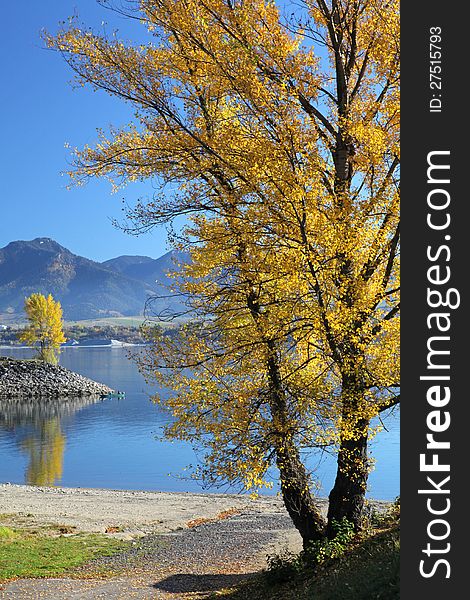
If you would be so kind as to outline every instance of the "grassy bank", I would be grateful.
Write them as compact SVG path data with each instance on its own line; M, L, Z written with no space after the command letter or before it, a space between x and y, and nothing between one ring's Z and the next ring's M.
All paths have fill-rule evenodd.
M104 535L94 534L74 534L73 529L57 525L53 526L37 528L25 528L0 525L0 581L30 577L48 577L63 574L99 556L109 556L127 547L128 543Z
M395 523L371 532L359 538L345 554L329 561L319 567L312 568L307 565L300 568L291 568L292 564L285 560L283 564L278 564L277 570L267 571L264 575L255 577L251 582L230 590L222 590L213 595L212 599L239 600L312 600L399 600L399 551L400 547L399 524Z

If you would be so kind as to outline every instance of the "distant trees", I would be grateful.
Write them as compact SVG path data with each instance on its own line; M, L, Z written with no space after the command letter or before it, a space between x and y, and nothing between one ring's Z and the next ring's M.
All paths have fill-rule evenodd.
M71 24L46 42L63 54L80 82L134 104L136 120L127 127L99 133L97 145L76 152L74 176L79 182L89 177L108 176L116 185L149 178L162 188L130 214L140 231L183 215L190 221L182 235L182 249L190 247L191 261L181 269L179 288L195 318L171 336L154 332L153 349L143 366L150 378L158 378L173 391L160 400L175 416L166 432L169 437L190 441L204 450L203 475L210 481L239 481L248 489L269 485L269 466L277 466L285 505L306 543L331 533L333 522L346 518L359 529L369 471L368 442L374 431L372 419L398 402L400 285L399 278L399 19L398 0L304 0L283 11L280 3L264 0L142 0L135 4L138 18L152 37L152 43L133 45ZM315 500L311 477L304 459L306 451L327 446L338 450L337 476L330 494L328 522L324 521Z
M50 293L47 297L37 292L26 298L24 307L29 324L17 335L20 341L27 344L38 345L38 357L42 360L54 364L58 363L58 352L62 343L66 341L63 331L62 309L60 303L54 300Z
M81 341L85 339L113 339L128 343L142 344L146 341L142 334L139 327L120 325L97 325L93 326L83 325L72 325L65 328L65 332L67 339Z

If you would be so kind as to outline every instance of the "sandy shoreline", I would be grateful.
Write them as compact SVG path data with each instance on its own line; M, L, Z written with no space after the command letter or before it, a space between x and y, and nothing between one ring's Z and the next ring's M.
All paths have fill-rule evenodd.
M0 513L3 522L8 521L30 525L58 524L76 528L76 531L105 533L108 528L117 529L116 537L129 538L157 532L168 532L187 527L192 521L200 519L214 519L226 511L248 511L263 514L287 514L282 499L274 496L262 496L252 500L249 495L235 494L160 492L80 488L45 487L11 484L0 484ZM369 506L377 510L382 511L389 507L390 501L368 500ZM325 514L327 509L327 498L318 498L318 504Z
M107 528L117 528L121 531L119 537L132 537L154 532L166 532L186 527L188 523L196 519L214 519L221 513L235 509L240 511L248 509L266 513L277 513L284 510L281 498L263 496L253 500L247 495L196 493L129 491L101 489L45 487L10 484L0 484L0 514L9 516L15 520L22 520L31 525L58 524L73 527L80 531L91 532L105 532Z

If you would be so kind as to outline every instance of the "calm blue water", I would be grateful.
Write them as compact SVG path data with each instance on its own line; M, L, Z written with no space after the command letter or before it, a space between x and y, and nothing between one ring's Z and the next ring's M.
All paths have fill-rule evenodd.
M61 354L60 363L68 368L126 393L125 399L112 398L90 403L79 401L39 408L35 404L4 401L0 400L0 482L23 483L42 485L171 491L203 491L199 483L190 479L186 466L197 464L198 459L190 445L180 442L161 441L162 427L169 419L169 415L150 401L152 390L145 382L133 361L128 359L128 348L65 348ZM380 499L394 499L399 493L399 411L384 420L387 430L378 434L371 445L372 455L376 461L375 469L370 476L369 496ZM320 494L326 495L333 484L335 472L334 457L309 456L309 466L324 484ZM33 351L26 349L0 349L0 354L18 357L30 357ZM222 491L240 491L226 486ZM279 489L275 487L270 493L276 493Z

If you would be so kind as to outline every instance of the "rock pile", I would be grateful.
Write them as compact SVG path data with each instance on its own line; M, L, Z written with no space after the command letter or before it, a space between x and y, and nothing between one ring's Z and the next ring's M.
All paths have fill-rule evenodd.
M19 360L0 356L0 398L27 397L53 397L101 396L114 392L108 386L96 382L60 366L53 365L37 360Z

